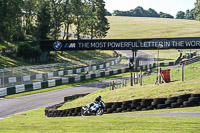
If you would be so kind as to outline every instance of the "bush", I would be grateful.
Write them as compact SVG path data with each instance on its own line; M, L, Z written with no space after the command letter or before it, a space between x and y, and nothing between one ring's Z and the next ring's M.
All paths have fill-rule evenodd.
M26 42L22 42L18 45L17 50L17 56L22 57L25 59L31 58L38 57L41 55L41 50L39 46L33 47L28 43Z

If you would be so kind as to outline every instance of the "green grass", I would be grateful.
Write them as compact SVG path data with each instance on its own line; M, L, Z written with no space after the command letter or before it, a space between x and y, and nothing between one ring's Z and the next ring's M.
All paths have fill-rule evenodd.
M111 17L107 17L111 27L106 38L118 39L122 39L151 38L161 38L188 37L198 37L200 36L200 32L199 25L200 27L200 22L193 20L185 20L175 19L155 18L151 18L145 17L147 18L141 17L127 17L109 16Z
M165 98L174 96L178 96L183 94L194 93L200 93L200 87L199 83L200 77L200 68L194 70L193 68L199 67L200 66L199 62L192 64L185 67L185 81L183 82L180 81L181 77L181 71L177 69L171 71L172 75L173 72L173 79L171 75L171 79L172 78L170 83L157 85L154 84L156 80L156 75L153 75L148 77L144 77L143 80L143 86L138 85L134 85L133 87L130 86L122 89L118 89L110 92L110 88L105 88L107 89L97 91L86 96L82 98L79 98L73 101L69 102L68 102L61 107L61 109L70 108L81 106L85 106L83 105L88 104L98 95L102 95L104 102L119 102L141 98Z
M93 51L66 51L61 54L61 52L58 52L58 56L56 59L52 60L50 60L47 64L51 63L55 63L72 62L77 61L90 60L103 59L110 58L114 57L114 52L112 51L103 51L95 50ZM42 63L30 63L30 62L18 57L16 57L16 54L13 54L10 53L6 54L0 54L0 68L6 68L22 66L38 65ZM4 43L0 43L0 50L2 50L2 48L6 48L7 50L11 50L15 48L16 48L19 43L20 42L8 42ZM50 53L53 57L54 52L50 52Z
M106 132L110 133L111 132L115 133L134 132L149 132L158 133L163 132L161 133L170 132L184 133L193 132L198 133L200 130L200 117L153 117L149 116L131 117L76 117L54 118L46 118L44 115L44 109L40 109L31 111L11 116L12 117L0 120L0 128L1 128L0 132L5 133L39 133L43 132L48 133L77 132ZM180 112L184 109L179 109ZM190 110L195 110L194 108Z
M140 17L127 17L113 16L109 16L111 17L107 17L109 21L111 27L106 38L111 39L129 39L150 38L165 38L186 37L198 37L200 36L200 32L199 25L200 27L200 22L193 20L184 20L174 19L156 18L152 18L144 17L146 18ZM160 50L159 58L160 58L159 62L166 62L175 61L179 55L179 54L178 50L172 49L168 50ZM157 57L157 50L146 50L142 51L144 52L155 55L156 59ZM185 55L186 50L182 51Z
M200 106L196 106L198 107L193 107L179 108L165 109L152 110L144 111L138 111L132 112L120 113L106 114L104 115L113 115L128 114L145 114L149 113L147 114L154 113L160 113L175 112L199 112L200 110Z
M35 132L33 133L42 132L57 132L55 133L64 132L123 132L159 132L178 132L182 133L187 132L193 132L197 133L200 132L200 117L152 117L148 116L136 117L79 117L57 118L46 118L44 115L44 109L45 108L27 112L12 116L8 118L0 120L0 132L5 133L20 133ZM141 18L119 17L108 17L111 27L107 38L123 39L136 38L149 38L182 37L196 37L200 36L199 27L200 23L195 21L185 20L162 19L158 18ZM141 87L137 85L133 87L129 87L112 91L109 91L109 88L95 92L83 98L78 99L68 103L62 108L67 108L81 106L90 103L96 96L100 94L105 102L110 102L128 100L140 98L170 97L190 93L200 93L200 88L199 83L200 77L197 72L195 76L195 70L190 68L188 70L190 77L184 82L177 82L175 77L181 74L175 72L179 70L174 71L174 82L157 86L155 85L150 85L148 79L144 79L145 86ZM162 110L139 112L136 113L152 113L178 111L199 111L200 107L196 107L192 108L188 108L168 110ZM172 54L166 53L162 56L163 51L160 52L160 58L163 60L167 60L171 61L178 57L178 53L177 50L169 50ZM61 86L59 87L54 87L54 89L59 89L71 86ZM23 93L18 95L18 96L23 95ZM78 85L77 83L72 85Z

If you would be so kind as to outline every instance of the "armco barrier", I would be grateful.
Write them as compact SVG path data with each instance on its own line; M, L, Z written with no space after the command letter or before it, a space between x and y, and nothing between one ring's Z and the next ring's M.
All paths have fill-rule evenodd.
M0 97L3 97L9 95L13 95L13 94L25 92L29 91L33 91L35 90L47 88L51 87L56 86L73 83L76 82L83 81L87 79L88 80L101 77L109 76L126 72L130 69L128 68L124 68L122 69L118 69L109 71L101 72L97 72L90 74L82 75L78 77L63 77L59 79L50 80L46 81L33 83L31 84L25 85L25 90L16 91L16 87L17 85L13 87L4 88L0 88ZM145 71L149 69L147 68L151 68L156 67L156 63L155 63L147 65L138 67L137 67L136 71L141 71L139 70ZM172 66L176 64L173 62L169 62L167 63L160 63L157 65L162 66ZM68 70L68 74L77 72L77 70L75 69L73 70ZM121 59L119 58L114 62L117 62ZM104 66L106 66L105 64ZM6 93L5 91L6 89ZM91 76L88 76L89 75Z
M122 58L119 55L117 58L103 62L103 64L99 64L93 65L86 64L89 65L84 67L68 68L63 69L65 70L60 70L56 69L56 71L48 72L41 74L36 73L32 74L29 72L22 73L22 71L21 69L21 73L15 75L15 72L12 72L12 75L13 76L5 74L8 70L11 71L15 71L15 68L11 69L12 68L9 68L5 70L0 69L0 73L4 76L0 76L0 86L4 87L8 87L13 86L18 84L27 83L31 83L35 81L33 80L42 81L46 80L45 81L49 79L52 79L52 77L63 77L64 75L75 74L79 74L83 72L88 72L94 70L103 69L116 64L120 62ZM31 68L27 66L27 68L28 68L30 69ZM27 69L23 70L25 71L26 70L27 72ZM94 68L96 69L93 69Z
M178 96L174 97L166 98L144 99L137 99L121 102L115 102L105 103L105 108L104 110L105 114L112 113L130 112L135 111L155 110L156 109L165 109L176 108L187 107L200 106L200 94L186 94ZM77 116L81 116L81 107L79 107L68 109L62 110L58 110L56 109L60 107L65 103L61 103L61 104L54 105L49 107L46 107L45 111L45 115L48 117L62 117Z
M13 87L3 88L0 89L0 97L3 97L9 95L31 91L47 88L58 86L66 84L74 83L76 82L88 80L100 77L105 77L105 73L107 72L96 72L97 73L90 74L80 75L76 77L66 77L58 79L54 79L46 81L41 82L37 82L30 84L25 84L27 85L21 84L23 85L17 85ZM118 69L114 70L117 72L114 74L119 74L123 72L126 72L130 69L126 68L122 68L124 69ZM108 72L110 74L106 76L114 75L113 74L113 70L109 71Z

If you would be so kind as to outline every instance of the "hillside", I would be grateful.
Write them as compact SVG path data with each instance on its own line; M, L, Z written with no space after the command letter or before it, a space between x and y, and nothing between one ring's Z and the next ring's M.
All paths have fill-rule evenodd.
M108 18L110 25L110 30L109 30L107 38L117 39L119 38L123 39L142 38L168 38L173 37L171 38L178 37L199 37L200 35L200 31L199 26L200 28L200 22L193 20L170 19L161 18L157 18L137 17L125 17L110 16L106 17Z
M110 39L129 39L150 38L166 38L185 37L200 37L200 31L199 26L200 28L200 22L193 20L172 19L160 18L137 17L125 17L109 16L106 18L108 18L110 25L110 30L109 30L107 38ZM174 61L179 55L179 54L178 50L173 50L169 49L171 50L161 50L160 55L160 61L163 62L167 62ZM147 51L147 50L143 52L145 52L154 55L156 58L157 52L156 50ZM183 53L184 53L188 50L184 50Z

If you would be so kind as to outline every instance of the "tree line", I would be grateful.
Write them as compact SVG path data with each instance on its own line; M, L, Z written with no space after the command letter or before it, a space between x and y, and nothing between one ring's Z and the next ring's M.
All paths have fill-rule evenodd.
M143 9L143 8L139 6L134 9L127 11L123 11L115 10L113 11L115 12L111 13L107 11L106 10L106 15L109 16L122 16L139 17L149 17L166 18L173 18L175 17L170 14L161 12L157 13L154 9L150 8L147 10ZM178 19L185 19L194 20L196 19L195 14L195 8L190 10L189 9L185 12L181 11L178 11L175 18Z
M159 12L161 13L156 12L154 9L150 8L147 10L144 9L140 6L139 6L134 9L132 9L128 11L124 11L114 10L115 11L111 14L114 16L124 16L139 17L151 17L166 18L174 18L173 16L167 13Z
M105 4L104 0L0 0L0 41L15 41L24 40L26 36L30 36L34 38L39 40L46 39L58 39L61 35L62 31L63 35L62 39L69 39L70 36L69 29L72 24L75 28L74 33L76 35L77 39L81 39L82 35L89 36L91 39L96 38L102 38L106 36L108 31L110 27L108 21L106 17L106 13Z

